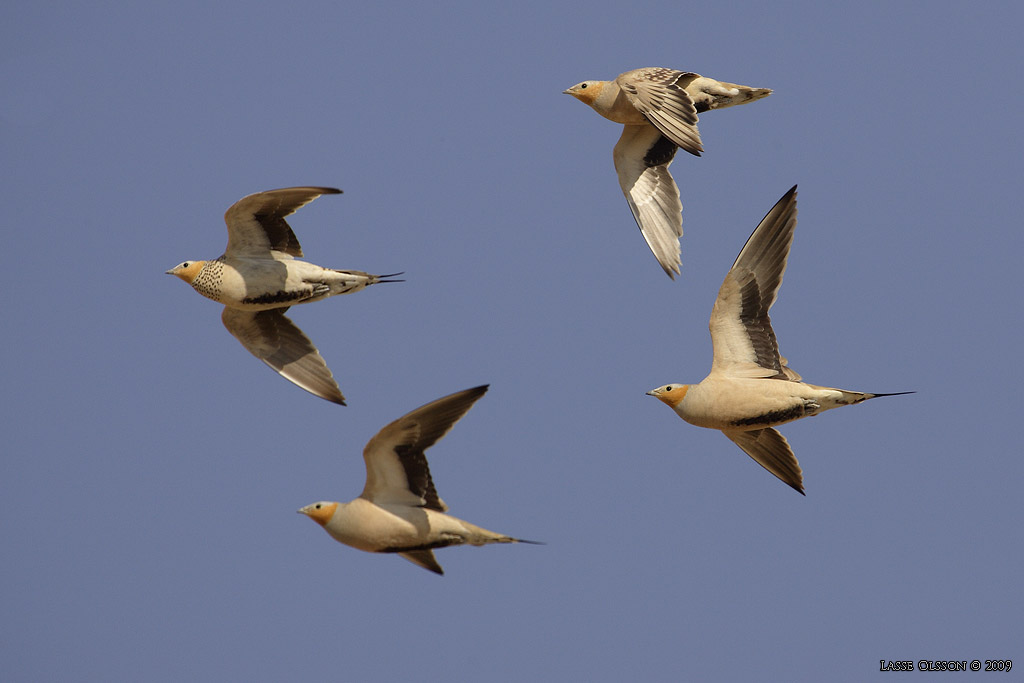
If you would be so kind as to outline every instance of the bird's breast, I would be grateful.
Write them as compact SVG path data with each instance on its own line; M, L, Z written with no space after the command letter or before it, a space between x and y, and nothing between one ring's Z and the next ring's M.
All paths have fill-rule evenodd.
M349 503L340 505L329 523L324 526L325 530L339 542L361 550L372 552L383 552L390 548L403 547L407 548L421 545L430 535L429 521L423 509L403 506L378 505L362 498L357 498Z
M594 101L592 107L600 114L606 118L618 123L630 125L637 125L650 124L647 119L628 98L627 94L621 88L608 86L604 88L600 95Z
M675 409L683 419L697 426L716 429L757 429L784 424L816 413L820 407L813 397L805 396L806 386L798 383L775 379L748 379L705 381L691 389Z
M200 294L216 301L221 301L222 294L224 286L224 263L220 259L206 262L191 283L192 287Z
M315 293L315 286L303 281L294 265L303 262L288 260L260 259L239 259L235 258L219 263L215 296L199 292L226 305L246 310L264 310L289 306L307 302Z

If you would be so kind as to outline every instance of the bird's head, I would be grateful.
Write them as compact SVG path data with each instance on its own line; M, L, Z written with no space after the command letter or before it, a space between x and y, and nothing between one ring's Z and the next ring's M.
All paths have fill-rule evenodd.
M668 384L646 392L647 395L654 396L664 403L674 408L683 400L691 385L685 384Z
M202 260L186 261L165 272L181 279L191 285L207 262Z
M603 81L595 81L591 80L582 82L568 89L563 91L563 94L569 94L586 104L592 106L594 102L601 92L605 84Z
M329 522L338 506L337 502L320 501L300 508L297 512L308 516L322 526L326 525Z

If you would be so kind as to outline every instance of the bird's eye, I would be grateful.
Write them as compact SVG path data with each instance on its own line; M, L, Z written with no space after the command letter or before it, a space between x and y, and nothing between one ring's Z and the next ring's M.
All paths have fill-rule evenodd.
M666 391L672 391L673 388L672 385L667 385L665 388Z
M188 262L183 262L181 266L182 268L186 268L191 264Z
M582 89L586 89L588 87L586 83L584 83L580 85L581 90Z
M316 510L321 508L321 503L320 505L319 503L315 505Z

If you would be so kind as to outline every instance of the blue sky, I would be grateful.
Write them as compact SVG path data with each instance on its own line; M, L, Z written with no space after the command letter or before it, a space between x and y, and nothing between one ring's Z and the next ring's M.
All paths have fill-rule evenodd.
M866 680L884 660L1024 658L1019 413L1021 310L1021 10L1011 3L629 4L491 3L185 3L7 3L0 12L0 165L7 259L0 280L7 297L0 490L0 679L21 680L627 680ZM806 499L775 480L720 434L688 425L643 392L667 382L700 381L711 366L707 321L717 288L752 228L792 184L799 183L799 225L773 320L782 352L809 382L865 391L917 390L782 427L805 471ZM218 307L163 272L184 259L217 257L226 243L222 213L246 193L295 185L337 186L345 194L318 199L290 220L310 260L330 267L405 273L406 281L292 310L291 317L318 345L350 403L344 408L314 398L269 371L225 332ZM548 545L439 550L447 575L440 578L395 557L369 555L337 544L295 509L318 499L349 500L364 486L361 448L385 423L434 398L485 382L492 389L428 456L438 490L457 517ZM672 168L685 205L681 278L667 279L640 237L617 185L610 152L621 130L560 90L642 66L667 66L775 91L767 100L701 116L704 157L679 154Z

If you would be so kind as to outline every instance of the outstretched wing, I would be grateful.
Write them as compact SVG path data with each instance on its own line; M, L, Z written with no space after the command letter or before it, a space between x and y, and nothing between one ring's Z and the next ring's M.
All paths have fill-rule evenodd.
M749 431L724 431L722 432L759 464L792 488L805 495L802 480L802 470L793 452L784 436L772 427Z
M367 471L367 480L361 497L379 504L384 503L403 504L443 511L448 508L438 495L431 477L425 451L444 436L453 426L487 390L488 386L484 385L456 393L433 401L388 424L373 437L364 449L364 459Z
M780 356L776 337L771 325L769 310L776 300L786 266L797 218L795 185L776 204L756 228L741 251L720 288L711 316L709 325L714 351L712 373L724 373L732 376L794 378L796 373L785 368L786 363Z
M444 574L443 569L436 559L435 555L431 549L424 549L420 550L416 550L400 552L398 554L405 559L423 568L440 575Z
M221 319L229 332L239 340L246 349L291 382L317 396L345 406L345 400L336 381L321 355L306 335L284 315L287 307L254 312L225 307Z
M657 129L647 125L625 125L622 135L614 148L613 157L620 185L642 234L661 266L671 278L680 272L680 252L679 239L682 234L681 205L678 188L669 171L677 146Z
M228 243L224 254L228 256L265 255L272 250L298 257L303 256L300 244L285 218L320 196L326 194L340 194L341 190L323 187L294 187L267 191L248 195L231 206L224 215L228 233Z

